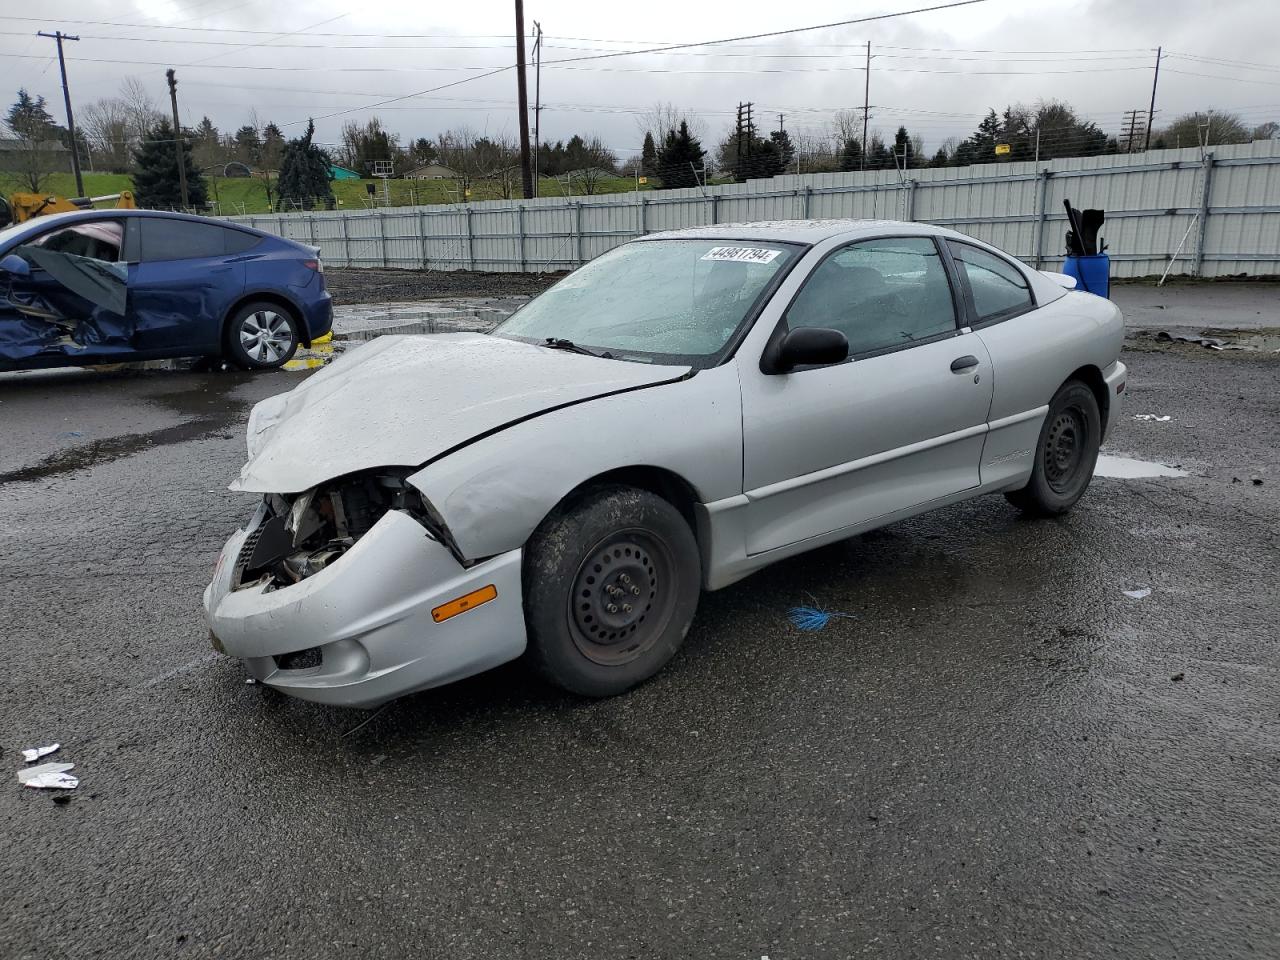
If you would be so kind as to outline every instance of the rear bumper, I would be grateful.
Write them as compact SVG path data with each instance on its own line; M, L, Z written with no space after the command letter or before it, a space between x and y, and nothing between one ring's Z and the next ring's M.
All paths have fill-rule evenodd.
M224 548L212 582L204 593L204 604L215 648L243 660L250 674L265 684L302 699L340 706L371 707L408 693L454 681L520 656L526 643L520 579L521 551L517 549L465 569L413 519L397 511L388 512L339 560L315 575L292 586L267 591L261 584L233 590L236 563L244 543L265 515L260 508L246 528L233 535ZM442 623L434 622L432 610L449 600L491 584L498 590L496 598ZM281 668L279 658L306 651L320 663L299 669Z
M333 322L332 298L328 290L323 290L320 295L306 303L303 309L306 328L305 335L305 344L309 346L313 342L331 331Z

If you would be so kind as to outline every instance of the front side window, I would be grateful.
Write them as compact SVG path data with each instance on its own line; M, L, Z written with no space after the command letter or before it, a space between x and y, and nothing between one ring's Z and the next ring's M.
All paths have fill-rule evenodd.
M108 262L119 261L123 238L122 224L118 221L99 221L79 222L47 233L31 241L31 244L53 252L62 253Z
M534 342L554 338L621 359L711 366L719 360L761 300L801 252L800 246L779 242L675 239L630 242L589 262L532 301L494 331L495 335Z
M956 316L945 266L932 240L926 237L881 238L855 243L827 257L810 276L788 310L786 318L788 328L819 327L841 330L848 339L850 356L905 346L956 330Z
M1031 308L1033 304L1028 282L1020 270L1001 258L971 245L952 241L948 246L969 286L978 322L989 321L1018 313Z

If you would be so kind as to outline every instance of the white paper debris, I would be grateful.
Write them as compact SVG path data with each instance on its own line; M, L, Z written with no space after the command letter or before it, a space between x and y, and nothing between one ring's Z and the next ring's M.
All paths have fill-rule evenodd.
M75 766L71 763L47 763L18 771L18 778L23 786L38 789L75 789L79 783L78 778L67 773Z
M1139 588L1141 589L1127 590L1122 591L1124 595L1133 599L1143 599L1151 595L1153 589L1149 588Z
M1100 454L1097 458L1094 474L1098 477L1125 479L1169 477L1185 477L1189 474L1184 470L1159 463L1112 455Z
M713 248L699 259L706 261L723 261L768 264L774 260L782 251L775 249L729 246L721 246Z
M1161 423L1170 422L1172 418L1168 415L1160 416L1153 414L1138 414L1133 416L1133 419L1140 421L1161 422Z
M51 745L42 747L27 748L22 750L25 761L29 763L54 752L60 748L60 744L55 743Z

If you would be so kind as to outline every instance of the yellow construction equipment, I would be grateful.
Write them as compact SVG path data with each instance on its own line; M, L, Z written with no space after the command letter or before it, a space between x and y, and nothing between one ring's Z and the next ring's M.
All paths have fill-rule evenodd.
M56 213L95 209L97 204L115 201L114 209L135 209L136 205L132 191L123 191L119 193L95 197L68 198L56 195L25 192L16 192L9 195L7 199L0 197L0 227L23 222L38 216Z

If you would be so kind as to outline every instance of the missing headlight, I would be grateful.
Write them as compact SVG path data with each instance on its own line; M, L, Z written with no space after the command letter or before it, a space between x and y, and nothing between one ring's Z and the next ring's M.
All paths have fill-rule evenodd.
M339 478L297 495L267 495L264 499L267 514L259 528L246 542L237 566L237 588L265 582L269 588L288 586L314 575L337 561L390 510L398 510L416 519L433 539L443 540L441 529L418 490L405 481L410 469L367 472Z

